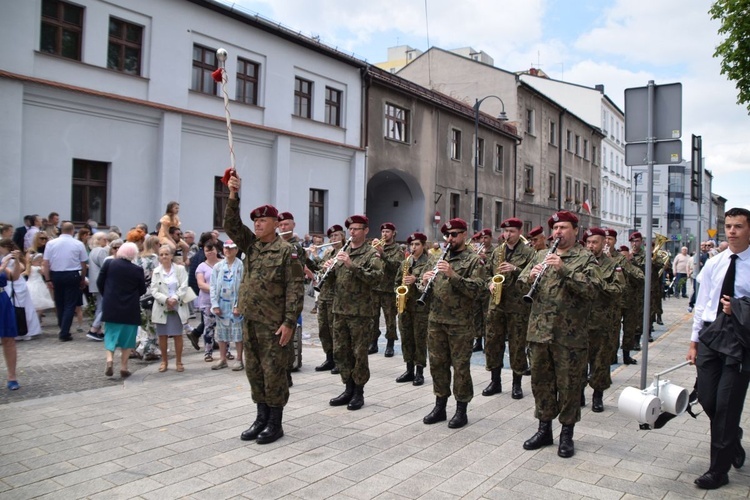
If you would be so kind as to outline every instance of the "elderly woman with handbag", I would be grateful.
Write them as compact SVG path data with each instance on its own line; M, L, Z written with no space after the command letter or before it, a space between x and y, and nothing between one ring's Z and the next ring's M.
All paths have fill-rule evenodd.
M196 295L188 286L188 274L184 266L172 262L174 251L171 247L164 245L159 248L159 266L153 271L150 290L154 300L151 319L156 328L162 360L158 372L165 372L168 368L168 353L167 348L168 336L174 339L176 367L176 372L184 372L184 367L182 363L183 336L183 325L188 321L189 315L188 303L195 299Z

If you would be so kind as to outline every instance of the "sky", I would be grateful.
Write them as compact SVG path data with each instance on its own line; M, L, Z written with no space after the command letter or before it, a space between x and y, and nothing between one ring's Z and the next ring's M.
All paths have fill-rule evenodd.
M704 166L714 174L712 192L727 199L727 208L738 206L750 208L750 119L747 108L736 104L737 96L735 85L720 74L720 61L712 56L721 39L717 33L719 23L710 19L708 12L712 2L707 0L489 0L379 0L366 2L359 0L234 0L235 5L263 16L309 36L319 36L322 42L372 63L386 61L388 47L405 44L424 51L432 46L448 49L470 46L491 55L496 66L511 71L527 70L532 66L540 68L552 78L591 87L603 83L607 94L624 112L624 89L645 86L653 79L656 85L682 82L683 158L690 160L690 134L702 136Z

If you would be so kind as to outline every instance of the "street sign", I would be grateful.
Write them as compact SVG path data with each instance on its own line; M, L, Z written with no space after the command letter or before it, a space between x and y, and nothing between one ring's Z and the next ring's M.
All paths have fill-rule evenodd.
M709 237L713 239L716 235L717 233L717 229L707 229L707 233Z
M682 87L681 83L654 85L653 133L655 141L680 139L682 135L681 125L682 109ZM648 141L648 87L625 89L625 139L627 143Z
M682 144L680 140L668 140L654 143L654 159L655 164L679 164L682 160L681 152L682 148ZM647 153L648 143L628 143L625 147L625 164L629 166L647 165Z

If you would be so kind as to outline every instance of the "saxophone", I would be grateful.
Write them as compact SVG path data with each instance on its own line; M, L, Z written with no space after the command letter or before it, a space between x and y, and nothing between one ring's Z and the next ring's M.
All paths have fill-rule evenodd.
M405 310L406 305L406 301L409 288L404 281L409 274L410 262L412 259L411 255L410 257L404 260L402 267L402 284L396 288L396 298L397 310L398 314L402 314Z
M502 286L505 280L505 275L498 273L492 276L491 281L495 286L494 287L492 294L493 303L496 305L501 302L502 292ZM498 267L505 261L505 257L507 242L504 241L500 247L498 251L499 255L498 263Z

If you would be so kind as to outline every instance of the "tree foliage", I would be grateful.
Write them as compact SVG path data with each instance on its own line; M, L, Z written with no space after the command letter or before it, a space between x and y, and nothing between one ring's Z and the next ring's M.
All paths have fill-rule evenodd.
M735 82L738 93L737 104L746 105L750 113L750 0L717 0L709 11L711 18L720 21L721 25L718 31L719 35L725 37L723 42L717 47L713 57L721 58L721 73L731 80Z

